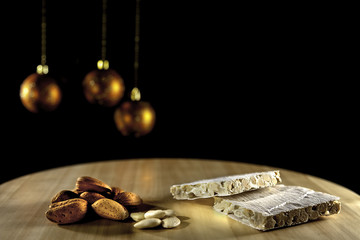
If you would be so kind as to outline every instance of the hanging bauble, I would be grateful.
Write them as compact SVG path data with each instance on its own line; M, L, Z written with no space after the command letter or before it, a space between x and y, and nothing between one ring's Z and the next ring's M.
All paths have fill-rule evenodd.
M102 69L98 69L92 71L86 75L83 81L83 88L86 99L91 103L99 104L100 105L110 107L115 105L123 98L125 88L123 78L114 70L108 69L106 70Z
M115 111L114 116L114 120L117 128L124 136L133 135L136 137L142 136L148 134L153 128L155 124L156 115L154 110L150 103L144 101L140 101L140 93L137 89L138 93L138 100L134 99L132 94L132 101L127 101L121 104Z
M45 64L47 59L46 54L46 11L45 0L42 0L42 9L41 32L41 64L37 66L36 72L28 76L23 82L20 87L20 95L21 101L25 108L32 112L36 113L40 111L52 111L56 109L60 103L62 96L61 90L56 81L47 75L49 71L48 65Z
M51 78L44 74L33 73L26 78L21 85L20 90L20 96L22 103L25 107L27 109L32 112L36 113L42 110L47 111L51 111L55 110L58 106L61 100L62 96L61 90L54 79Z
M122 98L124 94L125 87L124 82L121 76L114 70L109 69L109 62L106 58L107 38L107 0L102 0L102 17L101 40L101 59L97 63L97 70L92 71L86 75L83 81L83 88L86 99L91 103L100 105L102 106L111 107L117 104Z
M116 126L121 133L126 136L131 135L137 137L145 135L152 131L155 124L156 115L154 110L150 103L141 101L141 95L140 91L137 87L138 79L139 71L138 73L139 63L139 47L140 33L139 29L140 25L140 0L136 0L136 5L135 28L135 45L134 68L134 83L135 87L131 90L131 101L125 102L118 107L115 111L114 115L114 119Z

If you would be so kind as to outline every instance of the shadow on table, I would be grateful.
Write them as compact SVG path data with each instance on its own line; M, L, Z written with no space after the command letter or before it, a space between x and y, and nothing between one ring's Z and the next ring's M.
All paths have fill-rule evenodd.
M100 218L96 219L92 220L88 219L84 221L82 221L78 223L66 225L59 225L59 227L68 230L76 232L80 232L85 233L91 235L100 235L104 236L113 235L122 235L131 234L133 231L133 223L129 221L114 221L106 219Z

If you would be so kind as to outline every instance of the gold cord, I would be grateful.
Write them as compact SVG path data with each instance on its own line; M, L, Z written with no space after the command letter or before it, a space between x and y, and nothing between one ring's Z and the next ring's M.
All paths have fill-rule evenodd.
M102 31L101 50L101 61L100 59L97 63L97 66L100 71L102 69L107 70L109 67L109 62L110 61L106 60L106 56L107 34L107 0L103 0L102 3Z
M102 40L101 57L104 62L106 59L106 47L107 41L106 37L107 31L107 0L103 0L102 11Z
M42 0L42 11L41 30L41 64L37 66L37 73L40 74L47 74L48 72L48 67L46 64L46 26L47 28L46 19L46 0Z
M140 32L140 0L136 0L136 5L135 24L135 35L134 42L135 40L134 59L134 87L131 92L130 97L132 101L140 101L141 99L141 94L139 89L138 88L138 76L139 70L138 72L139 66L139 52Z
M136 5L135 24L135 40L134 38L135 43L134 56L134 86L137 87L138 85L138 77L139 59L139 51L140 33L140 0L136 0Z

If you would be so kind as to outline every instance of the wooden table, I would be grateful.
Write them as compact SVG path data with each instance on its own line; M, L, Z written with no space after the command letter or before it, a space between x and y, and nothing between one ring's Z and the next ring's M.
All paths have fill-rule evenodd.
M212 208L213 199L186 201L173 200L168 188L173 184L192 181L200 179L251 172L273 170L277 168L237 162L191 159L138 159L130 160L106 161L68 166L35 173L15 179L0 185L0 240L15 239L69 239L73 240L114 239L249 239L360 239L360 196L353 192L337 184L312 176L283 169L279 169L285 185L298 185L339 196L342 203L342 210L340 214L322 218L318 220L304 224L267 232L263 232L253 229L216 212ZM51 198L61 190L74 188L77 177L86 175L100 179L112 186L120 186L126 190L138 193L143 199L145 203L160 208L170 208L175 210L182 220L181 225L173 230L157 229L141 230L133 228L133 222L129 221L121 222L101 219L69 225L58 225L47 220L44 214L48 207Z

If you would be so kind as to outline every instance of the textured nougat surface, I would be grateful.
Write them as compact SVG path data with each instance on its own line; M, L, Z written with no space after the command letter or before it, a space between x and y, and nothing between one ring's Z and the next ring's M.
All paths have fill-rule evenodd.
M280 173L279 171L269 171L267 172L260 172L245 174L228 176L216 178L208 179L187 183L182 184L174 185L170 187L170 191L175 199L190 200L201 198L206 198L216 196L227 196L244 192L251 190L272 186L276 185L277 183L281 182Z
M328 194L314 191L305 187L293 186L278 185L274 186L253 191L225 197L215 197L214 205L214 209L219 212L223 213L234 219L259 230L267 230L304 223L310 220L314 220L322 216L326 216L339 213L341 208L341 204L338 197Z

